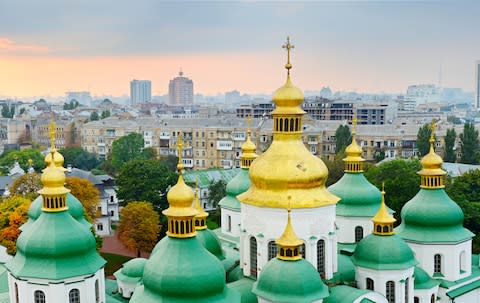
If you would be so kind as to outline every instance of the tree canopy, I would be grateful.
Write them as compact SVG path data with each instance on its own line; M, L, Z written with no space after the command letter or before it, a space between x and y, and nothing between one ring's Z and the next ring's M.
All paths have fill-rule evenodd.
M11 150L3 154L0 158L0 168L5 175L13 165L18 158L19 165L26 171L28 170L29 166L28 160L32 158L33 166L36 171L39 171L44 168L44 157L39 150L35 149L26 149L22 150Z
M96 218L100 216L100 214L98 211L98 207L100 203L100 193L98 189L88 180L76 177L67 177L65 187L71 190L71 194L73 195L83 204L84 208L85 217L87 221L92 222Z
M462 154L461 159L461 163L470 164L478 164L478 148L479 144L478 133L473 123L464 123L464 129L462 134L460 134L461 148Z
M38 192L42 187L41 179L40 178L40 174L36 173L26 173L26 174L16 179L10 189L10 192L14 195L22 196L29 199L33 201L39 195Z
M14 105L10 105L4 104L2 106L1 113L3 118L13 118L13 117L15 113L15 107Z
M95 154L86 151L82 148L78 147L69 147L60 150L59 152L64 156L66 166L67 165L72 165L77 168L85 170L91 170L98 167L101 163Z
M335 183L343 176L345 167L343 160L346 156L344 151L341 152L339 152L335 155L334 160L323 159L324 162L328 169L329 175L328 173L328 178L325 186L329 186Z
M101 114L101 119L103 119L107 118L111 116L111 114L109 110L103 110Z
M118 228L118 238L126 247L137 252L137 256L140 257L140 252L151 252L157 242L158 237L160 230L159 214L154 210L152 204L148 202L141 202L133 201L121 210L120 217L120 222Z
M92 121L96 121L100 119L100 117L98 113L99 112L94 111L96 112L92 112L90 115L90 119L88 120Z
M344 151L346 147L350 144L351 140L351 134L350 129L348 125L340 125L337 129L335 133L336 146L336 150L335 148L336 153L340 153Z
M456 161L456 153L454 149L455 145L456 135L455 129L451 128L453 129L447 129L445 140L445 144L444 161L447 162L455 163Z
M429 141L431 134L431 128L430 124L424 124L423 126L419 128L417 135L417 144L418 150L420 154L422 157L428 153L429 151L429 145L430 147Z
M27 213L31 202L31 200L18 196L13 196L3 200L0 204L0 244L7 248L7 253L14 255L16 251L16 241L20 233L19 227L27 221L28 217Z
M142 152L144 148L144 140L142 135L137 133L132 133L125 136L119 138L114 141L112 145L111 160L112 166L118 169L124 164L130 160L140 158L145 158Z
M76 108L80 105L78 101L74 99L71 99L73 100L69 100L71 101L67 103L64 103L63 108L65 110L72 110Z
M403 205L416 195L420 187L420 177L417 173L421 168L420 162L417 160L410 160L398 159L396 160L386 161L377 166L371 166L365 173L366 178L373 184L379 188L381 188L383 182L385 183L386 199L387 205L396 212L395 217L400 221L400 212Z
M148 201L152 203L157 211L167 208L168 204L166 198L167 187L168 188L176 183L178 177L176 173L166 168L160 160L152 159L133 159L122 166L117 177L116 182L118 188L117 193L118 197L126 205L132 201Z

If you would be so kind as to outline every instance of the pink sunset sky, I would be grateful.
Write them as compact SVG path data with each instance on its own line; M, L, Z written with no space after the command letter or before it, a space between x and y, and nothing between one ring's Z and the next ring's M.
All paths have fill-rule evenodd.
M291 36L295 48L292 57L294 83L306 90L317 90L326 85L335 90L352 90L360 92L404 92L408 85L422 83L440 84L445 87L459 87L472 92L474 77L474 61L480 59L480 42L476 38L480 22L475 14L480 7L474 2L432 2L428 1L376 2L363 1L321 2L160 2L147 0L129 4L119 4L114 0L96 1L72 1L67 4L63 1L47 0L41 5L33 1L27 4L0 4L0 81L0 95L13 97L50 95L59 96L70 90L88 90L95 95L128 95L130 79L147 79L152 81L152 91L154 95L167 93L168 81L182 69L187 77L193 79L196 93L209 94L221 93L235 89L249 93L270 93L282 84L285 78L286 53L281 47L287 35Z

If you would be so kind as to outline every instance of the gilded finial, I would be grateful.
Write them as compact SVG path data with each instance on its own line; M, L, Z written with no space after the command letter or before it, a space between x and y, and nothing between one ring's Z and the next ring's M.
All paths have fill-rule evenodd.
M53 117L49 125L49 134L50 138L51 150L55 150L56 149L55 144L56 133L55 128L56 130L56 125L54 120Z
M382 184L382 188L381 195L382 195L380 208L377 213L372 219L374 224L374 228L373 233L377 235L391 235L394 233L393 229L393 225L396 220L389 212L386 206L385 199L385 186L383 181Z
M252 115L250 114L251 115L247 115L246 118L247 128L247 132L250 133L251 131L252 119Z
M178 162L177 167L179 174L182 174L183 170L184 167L182 153L183 155L183 133L180 133L178 136L177 144L178 158Z
M382 182L382 191L381 192L383 197L385 194L385 182Z
M291 51L294 47L295 46L290 43L290 39L288 35L287 38L287 42L281 47L287 50L287 63L285 66L285 67L287 70L288 76L290 72L290 70L292 67L292 65L290 61L290 57Z
M357 127L357 123L358 121L356 112L354 112L352 120L352 136L355 136Z
M429 142L432 144L435 142L435 137L436 123L435 119L432 119L431 126L430 124L431 134Z

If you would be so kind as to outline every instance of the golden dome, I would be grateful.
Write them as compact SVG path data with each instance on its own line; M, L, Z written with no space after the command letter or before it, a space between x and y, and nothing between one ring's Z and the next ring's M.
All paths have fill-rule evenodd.
M279 248L278 258L285 260L297 260L302 258L300 251L300 246L305 242L298 238L298 237L295 233L292 226L291 221L291 211L292 210L288 209L288 215L287 224L283 233L280 238L275 241Z
M287 83L275 93L274 100L278 105L272 113L275 125L281 126L274 130L273 141L268 150L258 157L250 166L249 175L252 182L250 188L245 192L237 197L241 203L262 207L281 208L287 208L289 204L288 195L292 198L291 208L311 208L338 203L339 198L328 192L325 187L325 183L328 176L328 170L322 160L311 153L302 142L302 129L301 120L304 113L300 106L303 100L303 93L291 84L289 72L291 65L288 59L287 68L288 72ZM293 46L288 43L284 47L289 51Z
M393 228L393 224L396 220L389 212L386 206L385 201L385 195L384 186L382 183L382 198L380 207L377 213L372 219L374 226L373 233L377 235L392 235L394 232Z
M430 146L429 153L421 159L422 170L418 173L421 175L428 175L432 176L437 175L444 175L447 173L442 169L443 159L439 155L435 153L434 145L435 141L435 121L432 121L431 130L431 136L429 140Z
M63 168L64 163L64 159L63 155L56 150L56 148L54 148L53 159L54 159L54 163L56 167ZM45 156L44 161L47 167L48 166L49 166L52 160L52 153L50 152Z
M241 147L242 151L242 154L254 154L256 150L256 145L251 141L250 132L249 130L248 133L246 141Z
M49 166L44 169L41 177L41 181L43 185L42 189L38 191L39 194L44 195L60 195L65 194L70 191L64 187L65 182L66 178L64 172L60 168L56 167L54 163L50 162Z

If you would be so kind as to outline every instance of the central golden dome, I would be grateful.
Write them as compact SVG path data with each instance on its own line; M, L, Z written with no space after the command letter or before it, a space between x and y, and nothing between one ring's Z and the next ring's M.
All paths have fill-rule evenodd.
M287 82L274 93L273 100L277 107L272 113L274 124L273 141L268 150L256 159L250 166L249 174L252 184L248 191L238 196L239 201L246 204L262 207L281 208L313 208L338 203L338 198L326 190L325 185L328 175L328 170L322 160L312 155L302 142L302 118L305 112L300 107L304 99L302 91L293 85L290 78L290 51L293 47L287 39L287 44L282 46L288 50L287 75Z

